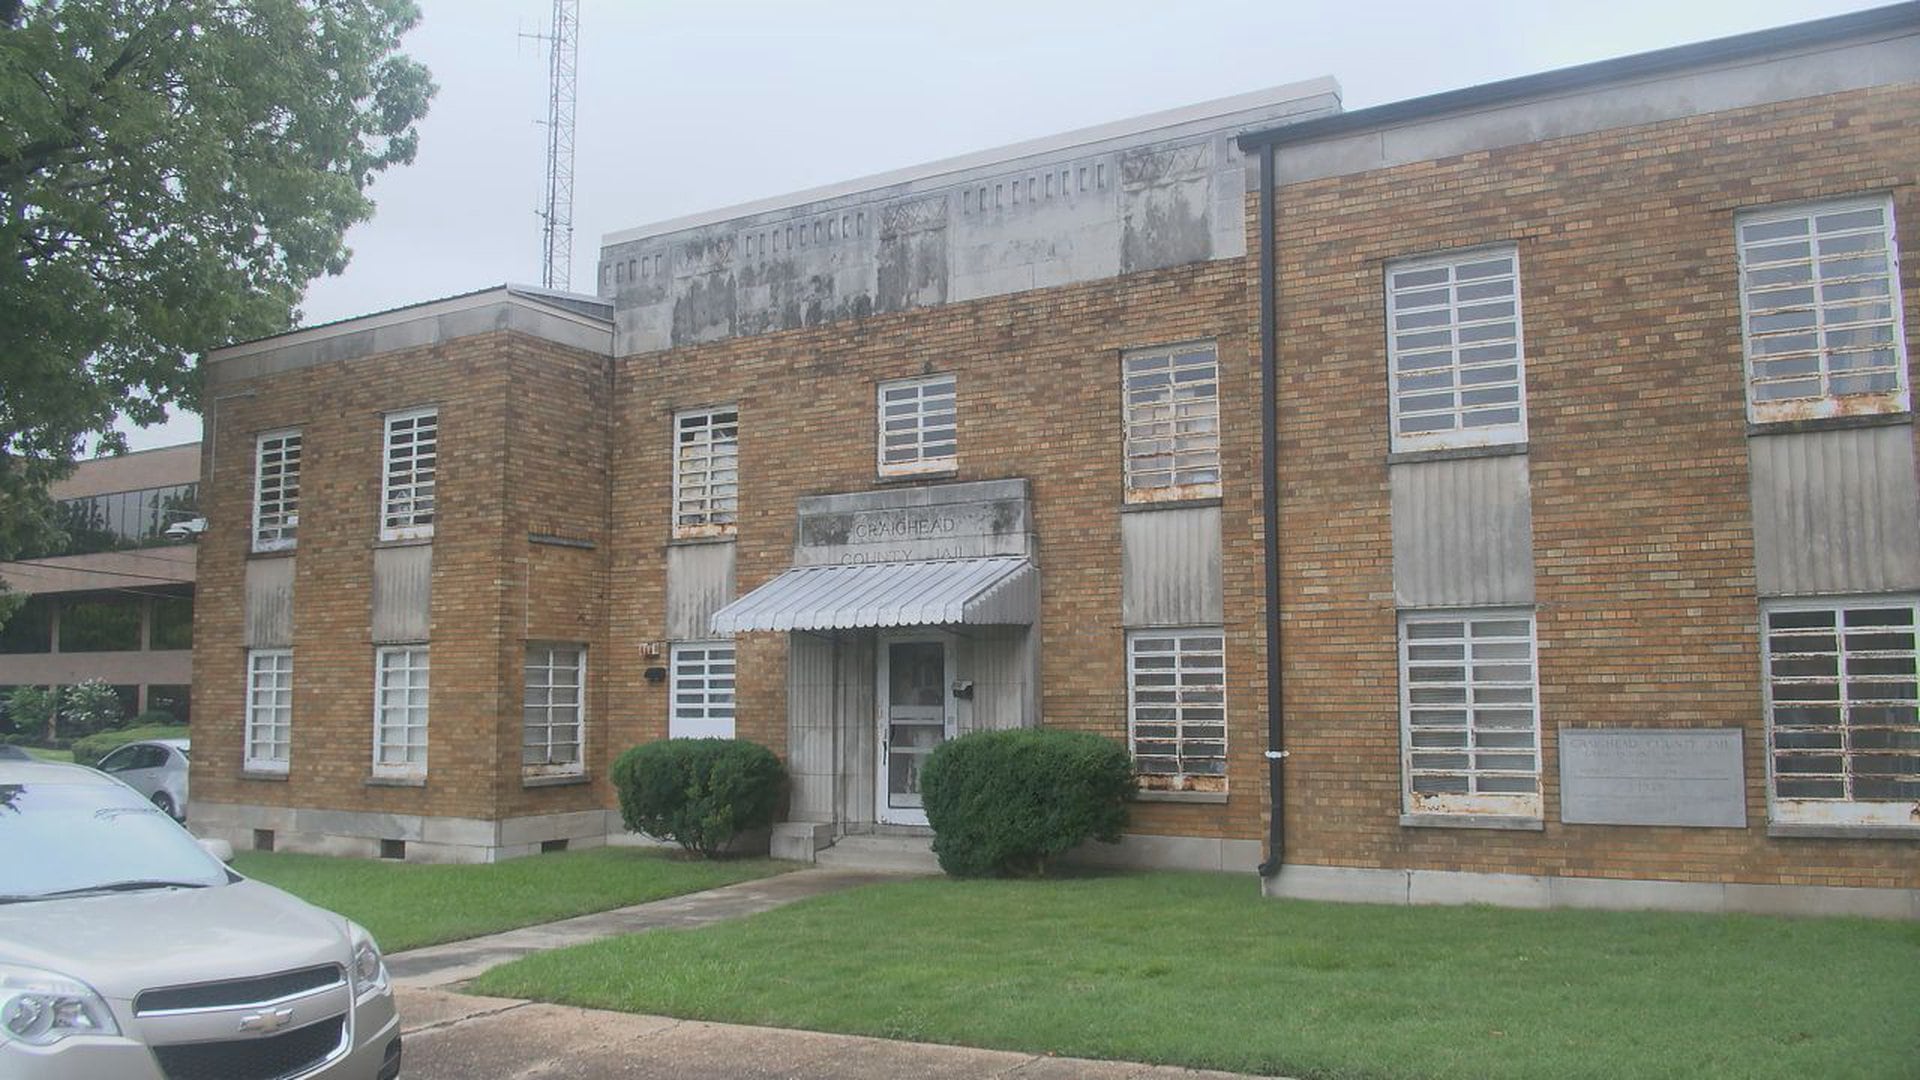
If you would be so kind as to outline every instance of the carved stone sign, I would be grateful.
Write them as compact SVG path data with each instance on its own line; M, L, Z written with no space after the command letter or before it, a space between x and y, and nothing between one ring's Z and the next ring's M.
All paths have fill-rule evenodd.
M1559 734L1561 781L1561 821L1572 824L1652 825L1743 828L1747 823L1741 728L1655 729L1626 728L1588 729L1561 727Z
M805 498L799 501L795 565L839 565L1031 554L1031 529L1025 480L1008 480L921 487Z

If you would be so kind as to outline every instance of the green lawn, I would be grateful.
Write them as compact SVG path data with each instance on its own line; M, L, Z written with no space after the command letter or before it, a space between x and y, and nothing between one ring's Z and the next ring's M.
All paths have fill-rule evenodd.
M41 760L68 763L72 763L73 759L71 752L67 750L57 750L31 746L24 746L23 749L34 758Z
M487 865L438 865L249 851L237 854L232 865L242 873L352 918L368 928L384 950L391 952L655 900L784 872L795 866L766 859L742 859L713 862L686 859L676 851L612 847L526 857Z
M838 893L703 930L651 932L538 955L494 969L470 985L479 993L687 1017L1314 1078L1459 1077L1647 1077L1920 1078L1920 926L1889 922L1465 908L1412 908L1261 900L1251 876L1166 873L1028 882L921 880Z

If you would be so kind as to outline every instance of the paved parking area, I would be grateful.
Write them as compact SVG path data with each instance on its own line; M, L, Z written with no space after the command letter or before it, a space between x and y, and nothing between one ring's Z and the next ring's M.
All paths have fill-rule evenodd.
M410 1080L541 1080L567 1078L635 1078L639 1080L897 1080L908 1077L935 1080L1073 1080L1232 1080L1233 1074L967 1048L589 1010L465 995L435 989L403 987L398 994L406 1041L402 1076Z

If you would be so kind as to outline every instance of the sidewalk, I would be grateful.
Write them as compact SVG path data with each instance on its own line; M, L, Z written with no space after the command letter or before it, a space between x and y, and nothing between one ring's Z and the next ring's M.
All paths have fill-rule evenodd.
M434 989L403 989L399 996L405 1042L403 1076L410 1080L538 1080L568 1078L630 1078L641 1080L896 1080L909 1077L957 1080L1233 1080L1234 1074L960 1047L609 1012L462 995Z
M616 1077L643 1080L733 1080L737 1078L892 1080L908 1077L947 1080L1176 1080L1232 1080L1233 1074L803 1031L676 1019L466 995L447 989L497 965L527 954L655 928L694 927L763 912L801 899L902 876L857 870L810 869L538 926L393 954L386 959L396 987L404 1037L404 1076L411 1080L525 1080Z
M445 944L394 953L385 959L398 988L440 987L474 978L486 970L524 955L657 928L694 927L771 910L797 900L867 884L898 879L899 875L853 870L806 869L632 906Z

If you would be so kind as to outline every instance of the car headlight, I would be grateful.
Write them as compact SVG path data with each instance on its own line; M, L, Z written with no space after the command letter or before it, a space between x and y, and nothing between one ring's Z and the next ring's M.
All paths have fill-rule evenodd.
M381 953L371 935L362 927L354 923L349 923L353 947L353 973L356 999L386 988L388 976Z
M51 971L17 965L0 964L0 1043L11 1040L34 1046L48 1046L72 1035L118 1035L120 1030L104 1000L87 984Z

